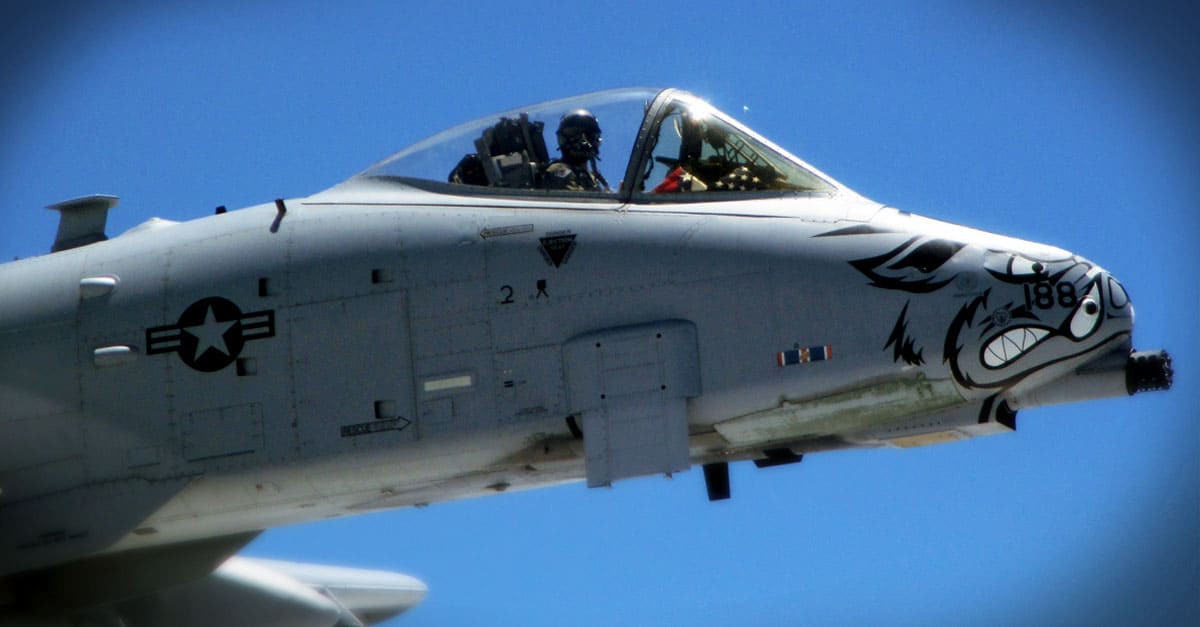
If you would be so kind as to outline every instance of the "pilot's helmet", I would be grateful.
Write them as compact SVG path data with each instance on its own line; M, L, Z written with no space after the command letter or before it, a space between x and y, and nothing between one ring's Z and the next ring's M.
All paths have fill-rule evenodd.
M601 140L601 129L594 115L586 109L576 109L563 114L556 135L560 150L566 160L581 161L598 157Z

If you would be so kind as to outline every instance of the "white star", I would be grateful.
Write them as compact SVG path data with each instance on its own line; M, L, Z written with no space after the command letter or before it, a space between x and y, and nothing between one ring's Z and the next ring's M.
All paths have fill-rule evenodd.
M210 349L229 355L229 351L223 335L238 321L217 322L211 304L206 313L205 321L200 325L184 328L183 330L197 339L197 344L193 359L198 360Z

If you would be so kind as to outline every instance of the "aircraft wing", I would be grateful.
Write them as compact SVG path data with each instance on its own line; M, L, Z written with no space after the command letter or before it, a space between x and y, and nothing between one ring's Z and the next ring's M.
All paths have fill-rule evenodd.
M235 557L221 567L242 568L249 565L275 572L291 578L323 594L349 612L366 626L385 621L419 604L427 594L428 588L423 582L411 576L387 571L373 570L271 560Z
M213 625L232 627L364 627L387 620L419 604L427 593L427 586L417 578L393 572L258 559L233 556L208 574L177 585L168 584L137 596L79 599L77 604L58 615L47 615L44 607L0 613L0 626L37 624L52 627L81 624L130 627L172 626L177 627L207 627ZM112 592L106 585L106 578L94 570L87 575L72 577L71 584ZM143 563L144 573L157 570L167 578L175 573ZM119 580L122 573L110 573Z
M232 557L209 575L191 583L118 604L115 609L127 625L172 625L178 627L221 625L267 627L363 627L387 620L417 605L427 593L426 585L414 577L391 572L237 557Z

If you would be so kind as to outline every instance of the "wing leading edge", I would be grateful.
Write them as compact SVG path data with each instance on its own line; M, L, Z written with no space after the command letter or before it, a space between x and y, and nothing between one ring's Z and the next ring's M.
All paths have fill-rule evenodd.
M236 557L228 559L209 574L179 585L169 585L143 595L64 609L60 605L51 610L35 606L0 612L0 626L36 624L51 627L85 624L109 627L152 627L166 625L177 627L206 627L212 625L231 627L364 627L384 621L411 609L423 600L429 588L415 577L392 572ZM88 582L80 580L74 583L87 586Z

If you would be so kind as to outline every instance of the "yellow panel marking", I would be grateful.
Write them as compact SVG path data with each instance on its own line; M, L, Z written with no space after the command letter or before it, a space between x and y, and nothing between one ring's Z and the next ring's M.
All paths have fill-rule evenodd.
M910 448L952 442L967 439L967 436L953 430L899 437L889 440L891 445L901 448Z

